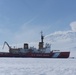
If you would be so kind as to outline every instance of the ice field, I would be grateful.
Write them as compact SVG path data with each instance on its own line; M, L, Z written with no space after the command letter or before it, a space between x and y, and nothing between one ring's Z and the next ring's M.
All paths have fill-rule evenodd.
M50 58L0 58L0 75L76 75L76 59L70 59L72 58L64 59L60 59L54 58L56 59Z

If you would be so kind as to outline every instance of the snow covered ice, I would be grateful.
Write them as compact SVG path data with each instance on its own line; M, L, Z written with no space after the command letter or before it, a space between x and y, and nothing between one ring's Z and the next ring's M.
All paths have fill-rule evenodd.
M76 59L68 59L70 58L66 59L62 59L56 58L57 59L49 58L0 58L0 75L76 75Z
M1 56L0 61L0 75L76 75L76 38L72 38L72 36L75 36L76 37L75 33L76 35L76 33L70 32L66 33L68 34L68 37L65 33L65 35L64 34L61 36L61 35L56 33L56 36L53 37L53 39L51 35L47 37L46 41L47 39L47 41L52 40L51 42L53 42L52 47L52 49L63 50L63 51L70 50L71 54L70 57L75 57L75 59L67 58L69 59L65 59L61 58L63 59L55 58L2 58ZM64 39L65 41L63 43L63 39ZM63 38L62 37L64 36L66 37ZM69 38L71 39L69 40L68 40ZM6 52L6 47L5 50ZM62 38L62 39L60 39L60 38ZM55 44L54 42L55 40ZM59 41L58 40L59 38ZM66 40L65 39L68 39Z

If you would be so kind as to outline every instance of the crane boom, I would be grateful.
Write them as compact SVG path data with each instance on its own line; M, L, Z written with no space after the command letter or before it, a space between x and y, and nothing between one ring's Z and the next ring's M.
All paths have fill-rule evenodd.
M4 50L5 43L7 45L10 50L11 48L7 42L5 40L3 47Z

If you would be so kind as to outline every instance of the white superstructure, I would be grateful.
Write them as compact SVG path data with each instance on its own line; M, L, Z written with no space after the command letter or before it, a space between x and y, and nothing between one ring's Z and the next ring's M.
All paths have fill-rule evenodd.
M10 45L6 42L4 42L4 44L5 46L6 43L9 48L9 52L15 54L16 53L17 54L26 53L30 53L28 52L33 53L50 53L51 51L51 45L47 43L45 44L45 48L44 46L44 42L43 41L44 37L41 31L41 42L39 42L39 48L38 49L34 47L28 47L30 46L26 43L24 43L24 48L14 48L16 47L12 48L10 47L12 46L8 46ZM4 47L4 46L3 46L3 47Z

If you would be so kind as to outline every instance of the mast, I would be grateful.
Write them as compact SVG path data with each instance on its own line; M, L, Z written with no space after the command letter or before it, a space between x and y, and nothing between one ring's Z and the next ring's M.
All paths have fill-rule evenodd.
M43 49L43 48L44 40L43 42L44 38L42 30L41 32L41 42L39 42L39 49Z
M44 38L43 33L41 30L41 42L43 43Z

